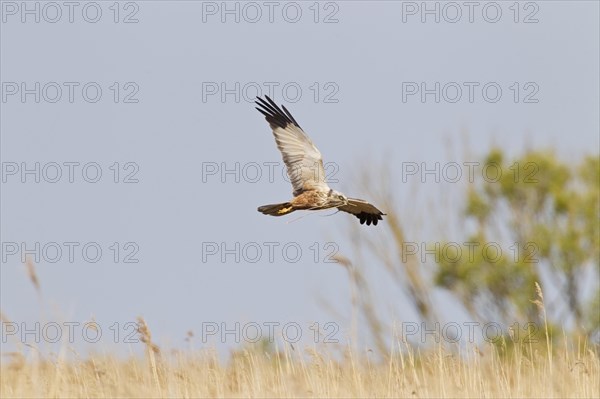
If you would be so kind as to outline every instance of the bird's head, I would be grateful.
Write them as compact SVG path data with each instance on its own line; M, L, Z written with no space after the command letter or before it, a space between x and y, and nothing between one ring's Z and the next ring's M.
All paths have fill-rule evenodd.
M343 194L337 191L333 190L331 190L329 196L330 197L332 202L334 202L340 205L336 205L336 206L340 206L348 204L348 198Z

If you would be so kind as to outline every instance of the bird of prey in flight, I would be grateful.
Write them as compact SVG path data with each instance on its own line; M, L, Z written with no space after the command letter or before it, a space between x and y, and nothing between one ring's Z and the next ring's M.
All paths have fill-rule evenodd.
M258 211L264 214L274 216L280 216L288 214L296 210L319 210L335 208L354 215L359 219L361 224L376 225L384 214L373 205L362 199L349 198L328 186L325 179L325 172L321 154L308 136L302 129L288 110L282 105L283 110L269 97L265 96L266 100L258 97L256 101L258 111L264 115L272 130L278 148L282 154L293 189L293 199L288 202L259 206Z

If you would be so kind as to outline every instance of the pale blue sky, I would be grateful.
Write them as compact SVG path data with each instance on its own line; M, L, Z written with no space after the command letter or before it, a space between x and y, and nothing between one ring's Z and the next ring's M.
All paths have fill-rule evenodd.
M481 154L495 143L515 154L527 148L557 148L559 157L574 161L599 149L599 2L540 1L521 11L515 24L513 2L498 2L503 15L497 23L486 22L481 13L483 1L470 24L466 13L458 23L434 22L431 16L422 24L419 14L402 16L416 3L343 1L326 3L298 2L302 15L298 23L287 22L281 13L284 5L293 19L295 6L277 3L272 23L267 20L268 7L258 1L263 17L256 23L247 22L255 15L240 2L240 23L231 14L221 23L221 2L149 1L122 4L116 24L113 2L97 2L103 13L98 23L87 23L81 13L86 3L79 3L69 23L67 7L58 23L48 23L56 10L40 8L40 24L30 14L22 24L20 2L2 2L1 59L1 155L5 173L10 163L45 166L50 162L97 162L104 173L98 184L87 183L77 173L73 184L65 176L57 183L20 182L18 175L7 176L1 194L2 243L98 242L104 253L98 263L85 262L76 249L76 261L40 262L37 266L43 297L38 298L17 255L1 259L1 311L14 322L97 320L105 332L114 322L124 323L144 315L158 342L181 345L187 330L200 334L202 322L298 322L306 335L313 321L338 323L343 341L350 326L349 288L346 273L340 265L323 263L326 242L334 242L342 255L353 252L346 229L358 220L342 213L331 217L310 216L289 224L297 215L275 219L256 212L257 206L289 199L292 190L278 169L273 183L265 177L254 183L210 176L202 180L202 163L235 164L282 162L269 128L252 103L242 99L257 86L276 85L275 102L284 103L283 85L302 88L298 102L285 104L321 150L325 160L338 166L335 188L368 200L369 193L359 192L350 180L362 166L381 161L397 172L398 212L431 242L445 238L429 235L446 221L426 217L441 190L461 190L462 185L423 184L415 195L415 182L404 184L400 181L402 162L477 161L461 152L465 131L473 154ZM423 104L417 95L402 101L403 82L456 83L466 89L460 102L435 101L430 94ZM202 242L226 242L229 247L256 242L265 250L257 263L210 256L202 262L202 246ZM264 242L295 243L303 250L299 261L291 264L276 248L274 262L269 262ZM138 264L114 263L111 244L136 242ZM397 320L415 320L411 310L400 305L402 297L380 295L381 307L395 309ZM224 98L202 91L224 83L231 89L238 82L249 91ZM491 81L502 88L502 96L495 104L484 100L480 88ZM113 183L114 163L119 162L120 180L137 165L138 184ZM103 90L97 103L86 102L80 89L93 81ZM20 99L21 81L31 88L40 81L40 103L35 103L33 93ZM42 93L48 81L63 87L62 98L54 104L44 99L54 97L52 84ZM447 320L464 320L464 316L452 305L447 305ZM477 82L473 103L468 102L465 82ZM362 234L379 234L387 225L363 227ZM385 276L373 274L373 287L385 287ZM536 88L537 103L524 103L524 96ZM73 103L69 103L66 82L75 82ZM522 23L531 12L538 23ZM518 103L514 103L515 81L520 89ZM316 241L321 249L315 262L313 245ZM121 23L131 13L138 23ZM95 9L88 6L86 18L93 18ZM327 14L337 23L322 23ZM120 342L119 351L128 352L128 347ZM329 311L322 303L329 303L337 312Z

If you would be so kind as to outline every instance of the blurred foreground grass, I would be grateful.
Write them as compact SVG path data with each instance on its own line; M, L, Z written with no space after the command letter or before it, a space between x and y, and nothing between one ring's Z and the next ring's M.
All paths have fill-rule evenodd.
M110 355L96 355L83 360L49 360L25 361L22 356L14 355L12 360L3 364L0 380L0 394L2 398L26 397L343 397L597 397L600 393L600 365L598 353L582 344L575 348L556 348L549 354L544 347L529 347L525 344L508 348L500 346L486 345L483 349L471 348L451 351L441 346L423 352L405 343L399 343L385 361L375 361L347 350L343 356L331 356L312 349L287 348L281 352L267 353L257 346L233 352L228 362L220 362L215 351L189 353L173 352L167 356L149 345L145 357L122 360Z

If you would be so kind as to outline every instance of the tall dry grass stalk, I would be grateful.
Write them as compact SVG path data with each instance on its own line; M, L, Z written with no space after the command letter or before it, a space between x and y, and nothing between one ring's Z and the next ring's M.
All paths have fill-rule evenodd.
M549 333L547 317L546 311L544 303L544 298L542 290L538 282L535 282L535 288L537 299L531 301L537 306L538 310L544 321L544 326L546 342L547 353L549 362L550 369L550 373L552 373L552 341Z
M41 294L41 290L38 276L37 275L34 263L33 262L30 257L27 257L25 263L26 271L29 278L36 291L39 295Z
M156 388L157 392L162 392L162 388L157 365L157 358L160 354L160 348L152 341L152 337L151 332L144 318L140 316L137 320L138 324L137 330L139 337L140 341L145 344L146 352L149 362L152 373L154 385Z

